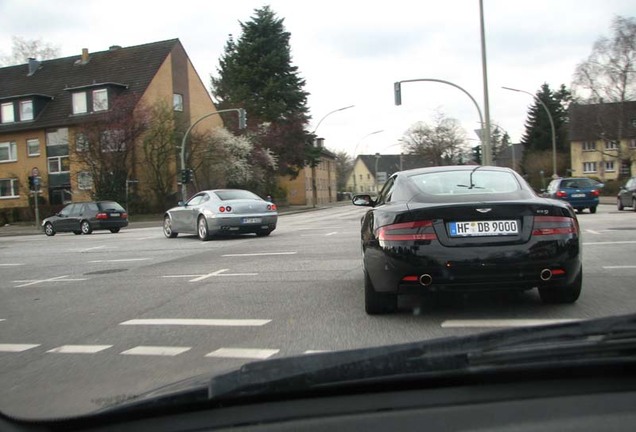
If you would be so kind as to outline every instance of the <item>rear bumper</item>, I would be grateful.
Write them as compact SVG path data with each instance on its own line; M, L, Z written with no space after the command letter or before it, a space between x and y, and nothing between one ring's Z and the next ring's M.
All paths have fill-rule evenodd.
M217 217L213 218L208 218L208 228L211 234L251 233L254 233L267 230L272 231L276 229L278 215L251 215L249 216ZM253 219L258 219L258 221L253 221Z
M128 227L128 220L99 220L96 222L92 222L93 229L96 230Z
M527 290L536 287L560 286L572 283L581 269L581 257L578 238L566 240L541 241L522 249L518 245L506 247L445 248L438 245L421 246L427 253L409 254L406 249L398 250L369 248L365 251L364 264L376 291L398 293L418 293L436 291L454 291L458 292ZM406 276L418 278L423 275L430 275L430 284L423 284L418 281L403 281ZM541 278L541 274L546 269L553 274L545 280Z

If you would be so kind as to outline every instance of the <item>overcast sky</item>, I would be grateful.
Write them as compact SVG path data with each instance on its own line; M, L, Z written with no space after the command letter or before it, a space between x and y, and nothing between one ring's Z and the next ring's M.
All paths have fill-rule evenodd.
M100 52L112 45L129 46L179 37L204 84L209 87L209 75L217 73L218 62L229 34L240 35L239 21L249 21L255 9L269 4L290 31L293 62L306 82L312 119L310 130L330 111L350 105L354 108L335 113L324 119L317 132L333 151L393 154L401 152L398 141L412 124L418 121L430 121L436 110L459 120L471 140L478 138L473 131L480 126L477 111L468 97L451 86L428 82L403 84L403 106L394 106L393 83L399 80L430 78L451 81L471 93L483 109L483 93L478 0L393 0L382 2L355 0L276 0L264 1L242 0L170 0L107 0L0 0L0 52L10 54L12 36L42 40L60 47L62 56L79 55L82 48ZM570 86L575 66L590 54L594 41L601 35L609 36L611 20L615 15L636 16L636 0L484 0L490 111L492 121L508 131L515 143L523 133L527 110L533 101L529 95L502 90L501 86L515 87L534 93L546 81L553 89L563 84Z

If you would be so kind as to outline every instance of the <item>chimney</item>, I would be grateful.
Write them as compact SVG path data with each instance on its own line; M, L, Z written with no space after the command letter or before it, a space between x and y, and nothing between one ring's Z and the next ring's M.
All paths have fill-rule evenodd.
M82 48L81 60L81 64L87 64L89 60L89 53L87 48Z
M111 51L114 51L118 50L122 48L120 45L113 45L109 47L110 52Z
M29 58L28 61L28 75L26 76L31 76L39 69L41 62L37 60L34 58Z

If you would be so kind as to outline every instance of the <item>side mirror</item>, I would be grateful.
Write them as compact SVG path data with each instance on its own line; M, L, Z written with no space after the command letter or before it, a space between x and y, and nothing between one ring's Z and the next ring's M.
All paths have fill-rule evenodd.
M357 195L353 196L352 201L353 205L360 206L373 206L374 202L370 195L365 194L363 195Z
M181 207L184 207L185 205L186 204L182 201L179 201L177 205Z

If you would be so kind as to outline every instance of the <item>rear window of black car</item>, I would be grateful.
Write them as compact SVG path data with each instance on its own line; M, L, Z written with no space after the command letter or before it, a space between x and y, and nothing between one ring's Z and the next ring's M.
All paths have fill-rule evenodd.
M227 200L238 199L260 199L260 197L251 192L243 190L229 190L225 191L215 191L216 195L223 201Z
M502 194L512 193L521 190L521 186L514 175L508 172L478 169L470 171L442 171L418 174L409 177L420 191L428 195L441 196L448 196L482 194Z
M98 204L101 211L118 211L122 212L125 211L123 207L119 204L115 202L100 202Z

